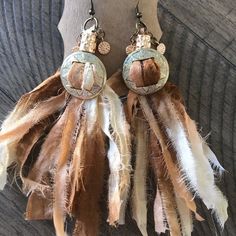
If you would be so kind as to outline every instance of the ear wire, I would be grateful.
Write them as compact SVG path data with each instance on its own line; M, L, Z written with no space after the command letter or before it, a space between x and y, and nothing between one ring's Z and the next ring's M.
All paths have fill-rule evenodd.
M91 7L89 11L89 15L93 17L95 14L95 12L93 0L91 0Z

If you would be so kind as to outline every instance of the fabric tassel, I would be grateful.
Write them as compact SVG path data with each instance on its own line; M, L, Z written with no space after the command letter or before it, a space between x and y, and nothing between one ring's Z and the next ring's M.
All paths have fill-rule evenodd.
M11 127L7 128L6 127L1 131L0 136L0 142L7 140L8 142L12 142L18 139L19 139L29 131L31 127L32 127L50 115L60 110L64 107L65 103L65 94L64 92L59 95L51 98L45 101L44 101L37 105L25 115L12 124Z
M195 201L194 203L193 198L192 194L188 191L188 190L183 178L182 178L180 173L181 171L178 167L177 163L176 162L177 160L173 153L171 153L168 147L168 141L166 137L164 137L164 135L159 125L154 116L146 98L140 96L139 100L144 113L148 122L149 122L150 126L159 142L162 149L163 159L165 163L168 173L169 176L171 180L176 193L184 200L189 209L195 213L195 218L202 222L203 218L197 214Z
M185 176L190 183L190 188L195 191L201 198L209 210L212 208L222 228L228 216L227 211L228 204L225 198L214 183L214 174L209 162L204 153L202 146L202 142L200 137L196 129L195 123L190 119L188 129L189 133L189 137L187 137L183 124L180 122L180 118L177 113L168 95L161 100L159 105L157 108L158 114L161 120L165 127L168 136L171 141L173 146L176 151L178 161Z
M212 165L215 172L221 176L225 170L220 164L215 155L209 147L206 142L198 133L196 125L194 121L190 118L186 112L185 108L182 103L177 104L175 100L172 99L172 101L175 105L177 110L179 110L180 119L182 120L184 127L188 135L189 140L192 140L195 134L199 136L198 142L202 143L202 147L204 154Z
M148 235L147 232L147 199L146 186L147 170L148 146L148 142L147 125L145 121L140 118L136 118L134 122L134 128L136 132L135 135L136 144L136 148L135 155L136 153L134 176L133 175L134 181L132 193L132 218L136 221L140 231L144 235Z
M121 73L116 73L98 96L89 100L81 100L70 96L64 89L60 81L60 74L57 73L44 82L31 92L22 97L12 112L4 122L0 133L1 151L3 155L0 160L0 185L2 189L6 181L6 168L14 162L19 166L16 170L22 179L24 192L29 196L26 214L26 219L53 219L57 235L66 235L64 225L66 214L74 217L76 221L73 235L95 235L99 234L100 214L100 199L104 182L104 159L106 154L108 159L110 172L108 181L108 220L110 225L124 224L126 206L129 199L131 166L131 148L130 125L133 142L136 147L135 162L135 170L133 178L133 191L131 196L132 214L142 234L147 236L146 182L147 174L147 161L149 161L155 174L156 186L156 196L153 209L154 213L155 229L157 233L163 233L168 229L171 235L191 235L193 228L193 216L200 221L204 220L198 213L194 197L199 196L208 209L212 209L222 228L227 218L227 201L216 185L213 174L222 174L224 170L217 160L215 155L198 132L195 122L187 114L181 97L176 87L169 82L158 92L148 95L139 95L132 91L128 91L121 81ZM153 60L145 60L141 63L135 63L131 69L131 78L140 87L155 84L160 78L160 72L157 66L152 66ZM73 86L82 86L86 89L90 89L92 83L96 83L97 77L93 66L74 63L69 79ZM124 96L128 94L124 113L123 106L117 95ZM36 148L40 149L39 153L33 162L30 154ZM78 76L85 78L86 74L92 78L83 83L83 79L75 80ZM109 143L108 150L106 150L105 140L107 136ZM149 143L149 149L145 146Z
M26 219L29 220L52 219L53 217L53 180L53 175L54 175L58 159L60 142L65 124L67 115L67 112L65 112L60 116L59 116L51 130L49 132L41 148L40 152L36 161L32 167L29 171L28 176L23 178L23 189L26 195L30 195L28 200L26 212Z
M152 132L150 135L150 143L152 152L151 153L150 159L156 178L157 184L160 189L161 197L163 204L164 214L165 214L168 225L169 231L170 229L170 235L174 235L175 236L181 235L181 225L179 224L178 217L176 209L177 208L176 203L174 196L173 187L169 178L168 175L165 164L163 160L163 151L160 144L156 141L155 135Z
M154 210L154 216L155 230L158 234L165 233L167 229L165 213L164 214L164 209L163 202L161 196L160 190L158 184L156 187L156 194L154 203L154 207L153 212Z
M206 156L213 167L214 172L220 176L222 176L225 171L225 170L221 165L217 159L216 155L213 152L206 143L206 141L202 139L201 138L202 142L202 148L205 156Z
M91 236L99 234L100 214L100 208L99 204L101 194L103 189L104 175L105 153L105 147L104 136L101 130L97 129L97 121L92 130L89 123L85 124L87 125L87 132L89 128L92 131L87 133L88 136L84 140L83 144L81 147L82 151L81 155L76 158L81 158L80 165L80 178L78 179L81 183L82 188L76 190L77 192L74 201L74 209L73 214L75 214L76 222L76 226L73 235L86 235ZM85 114L89 116L89 113ZM91 146L95 146L92 149Z
M74 206L75 202L76 202L77 196L76 194L80 192L84 188L83 177L81 174L84 164L81 162L85 160L84 156L83 158L84 152L84 147L83 147L86 140L86 128L84 124L85 120L81 120L81 128L76 141L74 153L73 153L69 168L69 177L71 181L70 180L69 194L67 208L71 215L73 215L75 210L76 210Z
M1 149L0 154L1 157L0 162L0 190L4 190L3 189L7 181L7 167L9 166L9 162L8 159L9 161L8 152L6 146L8 146L7 143L4 143L0 145L0 151Z
M125 210L128 198L129 191L130 185L130 174L131 168L130 161L131 157L130 150L130 140L129 127L126 122L125 115L122 108L122 103L110 87L105 86L103 93L101 104L101 111L103 114L103 119L100 120L102 129L109 139L109 144L108 157L110 169L109 184L109 197L108 195L109 203L109 215L108 219L110 224L113 224L117 222L120 224L124 224L125 219Z
M190 119L183 104L183 100L176 86L168 82L158 92L149 93L149 86L154 86L162 80L162 76L161 71L155 60L151 58L138 61L136 56L145 52L146 49L135 52L135 56L136 60L130 63L134 58L125 61L123 74L126 83L128 87L133 88L132 91L124 89L124 84L118 82L118 79L114 78L109 83L120 96L128 95L125 103L127 120L132 124L132 120L140 117L140 109L148 125L146 133L150 131L152 135L150 150L153 169L156 174L156 198L154 204L154 212L155 228L158 233L163 233L168 227L172 235L190 235L193 228L192 212L197 220L201 221L204 219L198 214L196 204L194 200L195 196L199 196L208 209L212 209L219 223L222 228L227 218L227 209L228 205L227 201L216 185L214 178L214 173L222 174L224 170L213 153L198 132L195 122ZM138 129L136 126L132 133L137 133ZM151 53L152 49L147 49L147 53ZM138 154L134 158L139 159Z
M59 95L62 87L58 71L56 74L50 77L30 92L22 96L11 113L6 117L1 126L1 132L0 137L4 133L8 133L12 126L14 126L16 122L23 117L34 107L41 102L51 97ZM0 145L1 150L0 163L0 189L4 189L3 188L6 182L6 170L8 166L17 161L17 157L16 153L18 141L24 135L18 134L22 136L15 141L7 139L6 141L2 141Z
M117 223L125 223L125 210L129 195L131 163L129 126L126 120L122 105L120 100L110 87L106 86L98 96L89 100L81 100L68 94L61 84L60 73L56 74L45 81L32 91L21 98L12 112L2 125L0 139L2 150L0 174L0 181L2 189L6 181L6 171L8 166L14 162L18 165L16 174L20 175L22 180L24 193L29 196L26 212L26 219L53 219L57 235L66 235L64 225L66 214L76 218L76 226L73 235L98 235L100 220L100 199L103 188L104 178L104 167L106 151L110 167L110 175L108 183L109 195L108 199L109 217L109 223L113 225ZM93 66L87 65L79 75L83 78L90 74L94 79L86 81L83 85L88 89L92 82L96 83L96 74ZM76 80L80 67L76 64L70 74L70 79L77 86L82 86L83 79ZM105 136L109 137L109 151L105 149ZM34 149L40 150L36 157L29 154ZM27 172L22 171L29 164Z
M38 157L35 163L31 169L30 170L26 180L27 182L27 179L34 182L35 184L38 183L42 183L43 185L44 178L49 175L53 175L54 170L55 172L56 164L58 159L59 151L58 147L60 146L60 141L62 137L63 133L63 129L65 125L67 114L65 111L57 120L45 139L45 140L42 146ZM26 188L27 192L25 193L31 193L30 189Z
M68 104L67 108L68 108L65 125L63 129L62 137L59 149L58 161L56 171L54 182L55 182L54 191L53 217L53 218L57 236L64 235L64 224L66 213L67 192L68 190L68 164L71 153L71 148L73 144L74 131L75 131L80 114L81 108L80 110L81 101L75 98L72 98L72 101Z
M183 199L176 195L175 196L176 203L177 205L177 209L180 216L181 226L182 235L185 236L191 236L191 234L193 230L193 223L192 216L191 212L185 204L183 200Z
M27 179L25 178L24 171L24 165L33 148L41 137L42 137L45 131L46 124L43 126L42 124L38 124L40 125L37 125L25 135L24 136L20 141L17 146L17 150L16 154L18 157L19 173L21 179L23 183L23 189L25 189L27 184Z
M150 150L154 150L155 146L156 139L157 137L161 150L164 166L166 170L166 176L171 180L173 187L174 192L175 190L175 195L178 195L178 199L175 197L178 201L176 201L177 207L179 209L180 219L184 218L186 221L181 222L182 231L184 227L188 229L193 227L191 225L192 219L189 210L193 211L197 220L203 221L202 217L197 214L196 210L196 206L191 193L187 189L180 175L180 171L178 171L178 168L173 161L171 153L165 143L166 143L164 136L150 109L146 99L142 97L140 99L140 103L143 108L144 113L146 116L153 131L156 137L152 137L151 144L154 145ZM161 231L157 229L159 234ZM156 212L155 208L153 212ZM183 213L183 208L185 210ZM186 226L187 222L189 224ZM158 192L158 186L157 189Z

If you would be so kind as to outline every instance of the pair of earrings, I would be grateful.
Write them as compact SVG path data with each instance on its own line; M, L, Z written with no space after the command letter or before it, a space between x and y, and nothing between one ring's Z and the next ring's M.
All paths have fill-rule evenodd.
M126 95L126 101L122 104L126 109L126 118L129 124L131 137L130 138L126 128L117 131L113 141L120 135L126 137L117 144L117 150L123 146L124 153L120 152L120 162L116 160L119 155L109 156L110 150L107 157L110 161L109 194L109 215L108 219L111 224L117 223L124 224L126 206L129 196L131 181L129 176L133 173L131 194L130 198L132 215L142 235L147 236L147 193L146 182L149 162L155 175L156 193L153 210L156 233L164 233L169 229L171 236L190 235L193 229L193 221L192 212L199 221L205 220L198 213L193 193L201 198L208 209L212 209L222 228L227 218L227 201L214 182L214 170L221 175L223 170L216 157L199 134L195 123L186 113L181 96L175 86L167 82L169 75L169 68L167 60L163 55L165 51L165 45L158 42L142 20L142 14L136 5L136 31L130 38L131 44L125 49L128 55L123 64L122 78L129 91ZM107 96L103 89L105 85L106 77L104 66L98 58L89 54L96 51L95 37L102 40L98 47L98 51L103 54L109 53L110 45L103 41L103 31L95 24L95 26L83 32L81 39L80 50L69 56L62 65L61 72L62 81L67 91L73 95L83 99L91 99L103 92L102 98ZM90 89L90 96L87 90L76 90L69 82L74 62L85 64L83 80L90 85L92 73L95 80L100 78ZM125 125L126 121L121 119L116 112L115 106L116 96L110 98L110 113L116 120L110 134L114 134L113 128L119 124ZM136 162L131 170L131 157L133 153ZM90 21L98 22L93 16L85 22L85 26ZM86 63L90 63L91 73L87 70ZM129 147L132 143L132 154ZM107 136L111 137L107 131Z
M91 17L85 21L78 50L65 59L60 71L43 82L32 91L22 96L15 107L2 124L0 135L0 189L5 186L8 167L14 166L22 182L22 190L29 197L25 216L27 220L53 219L57 235L65 236L64 225L67 214L75 219L74 235L98 235L101 219L100 202L105 183L107 183L108 219L110 225L125 224L126 205L130 202L132 215L142 235L147 236L147 206L148 198L146 181L150 170L154 173L155 199L153 203L153 211L156 233L163 233L169 230L172 236L190 235L193 230L193 217L200 221L204 219L198 214L195 197L199 196L208 209L212 209L218 223L223 227L227 217L227 201L216 185L214 177L217 174L221 175L224 170L213 153L198 132L196 124L187 114L181 95L175 85L167 81L169 73L168 63L163 55L165 48L155 39L141 20L142 16L137 7L136 12L137 20L136 31L131 38L131 43L126 50L129 54L124 63L122 76L119 72L106 82L106 71L102 62L94 54L99 40L98 51L103 54L108 53L110 46L104 40L105 33L100 27L92 5L90 12ZM106 178L106 156L109 164L108 182ZM125 94L123 103L118 97ZM87 28L90 23L94 24Z

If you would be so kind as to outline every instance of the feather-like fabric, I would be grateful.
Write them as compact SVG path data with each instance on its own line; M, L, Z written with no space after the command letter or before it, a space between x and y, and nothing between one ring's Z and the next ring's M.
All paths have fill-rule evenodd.
M19 142L16 149L16 154L18 158L18 163L20 170L19 169L19 174L23 183L23 185L28 185L23 181L26 179L24 173L23 172L24 165L33 148L36 144L37 142L44 133L45 132L46 124L44 123L45 124L40 124L33 127Z
M191 212L186 205L181 197L180 197L176 194L175 193L175 198L177 206L177 210L178 210L180 216L181 226L182 235L185 236L191 236L191 234L193 230L193 225L192 214Z
M192 220L191 214L189 214L189 209L194 212L197 219L202 221L202 218L197 214L196 210L196 206L191 193L187 189L180 175L180 171L178 169L177 165L173 161L173 157L170 152L166 143L163 133L160 128L147 102L146 98L142 97L139 99L145 115L153 131L153 135L151 135L151 149L152 151L156 149L158 150L156 146L156 142L159 142L159 148L161 149L160 158L162 158L162 166L157 167L161 169L164 168L166 171L165 175L169 179L168 183L171 181L172 185L169 183L169 187L172 187L175 193L173 194L178 196L178 202L176 201L177 208L180 208L179 214L181 219L185 219L185 221L181 221L181 225L182 229L185 228L189 229L191 225ZM158 192L160 187L160 194L166 194L164 189L162 189L161 181L157 187ZM162 225L156 228L156 229L159 234L166 228ZM175 225L174 232L179 232L179 230L176 226L176 220L170 224ZM168 217L167 212L166 214L168 225L170 219L176 218L176 216ZM158 214L157 210L154 207L154 213ZM172 199L172 203L177 198L175 196L174 200ZM168 206L165 210L169 211ZM160 171L158 168L156 171ZM169 197L173 198L173 196L169 196ZM180 203L182 203L181 208ZM189 223L190 225L186 225ZM166 205L169 206L169 204ZM185 209L185 211L182 210Z
M62 85L60 80L60 76L59 72L56 72L55 74L44 81L34 89L31 91L23 95L17 103L13 110L6 118L3 123L1 127L3 129L5 129L16 121L23 116L37 104L53 96L55 96L61 93L62 89Z
M81 174L84 164L81 162L85 160L84 156L83 158L84 150L84 144L86 139L85 133L86 129L85 124L85 120L83 119L80 124L81 128L76 141L74 153L73 153L69 168L69 176L70 182L69 193L68 204L67 206L69 214L74 215L76 210L77 193L78 193L83 189L84 189L83 177Z
M64 224L66 215L70 215L76 219L74 235L98 235L100 220L100 198L103 190L106 149L105 142L105 136L109 137L109 149L107 153L110 165L110 174L108 186L109 195L108 199L109 219L109 224L124 223L125 209L129 194L131 164L129 125L126 121L121 101L111 88L106 86L100 95L90 100L82 100L70 96L64 89L60 80L60 74L58 73L45 81L31 92L23 96L3 124L0 132L1 151L3 155L0 160L0 182L2 189L6 182L6 169L13 162L18 163L17 173L21 176L24 193L29 196L25 217L29 220L42 219L53 219L57 235L66 235ZM83 76L94 76L94 67L90 65L85 65ZM92 81L90 77L83 85L85 89L90 89ZM71 76L70 79L76 78L78 64ZM34 157L34 149L40 150Z
M89 123L86 124L87 133L85 132L87 136L84 141L81 147L81 156L76 158L81 158L80 165L80 178L78 179L81 183L82 188L78 189L76 196L74 200L75 204L74 208L76 221L76 226L73 235L75 236L79 235L90 236L97 235L99 234L100 214L100 197L102 193L104 180L105 147L104 136L101 129L97 129L98 125L98 119L94 124L92 130ZM92 114L87 112L86 116L90 116ZM92 131L88 133L88 129Z
M211 163L216 174L219 174L219 176L223 176L222 175L225 171L225 170L221 164L219 162L216 156L213 152L209 147L204 139L201 139L202 143L202 146L204 154L208 159L210 163Z
M17 143L22 137L29 132L31 128L39 123L46 118L60 110L65 106L65 92L62 93L38 104L26 114L13 123L11 126L4 126L0 133L0 142L5 142L2 147L5 155L4 163L6 165L2 165L2 161L0 167L0 179L2 179L2 176L6 176L6 169L13 161L18 162L16 159L17 153L16 155ZM6 177L3 177L5 181L0 181L3 182L2 185L5 184ZM2 160L4 157L1 157Z
M69 181L68 176L68 167L69 167L68 163L71 156L71 148L73 145L73 141L74 133L76 129L78 120L79 120L81 110L81 100L76 98L72 98L66 109L66 120L65 124L63 128L62 136L60 144L59 149L58 161L56 171L54 182L55 182L54 191L53 215L54 225L56 229L57 236L64 235L64 222L66 214L66 210L67 194ZM83 102L82 105L83 107Z
M47 176L53 176L57 164L59 152L60 141L62 137L63 132L63 128L64 128L67 116L67 112L65 112L60 116L59 116L57 120L45 139L44 143L43 143L40 151L36 161L30 170L28 174L27 178L25 178L24 187L25 192L27 195L33 191L31 190L37 189L38 184L39 185L46 185L47 187L47 183L45 183L45 179L47 179ZM26 184L29 179L30 185Z
M136 221L140 231L143 235L147 236L147 198L146 187L147 169L148 147L148 141L147 125L145 120L141 118L137 117L134 121L135 139L136 146L135 157L136 155L135 161L134 180L132 194L132 218Z
M156 198L154 204L154 214L155 228L157 233L163 233L169 227L171 235L191 235L193 228L192 212L197 220L202 221L203 219L197 212L197 208L194 200L194 196L198 195L210 210L212 208L222 228L227 218L227 201L215 184L214 175L212 168L221 175L224 169L218 162L216 157L207 145L205 141L198 132L195 123L189 117L183 104L183 100L176 86L168 82L161 90L151 95L141 96L131 91L128 92L126 104L126 113L127 119L131 125L133 120L140 116L140 108L149 126L146 132L149 132L149 127L151 131L150 149L152 164L156 177L157 186L156 191ZM129 75L131 80L139 87L147 86L155 84L160 80L160 71L154 61L150 60L136 61L132 64ZM120 95L124 95L121 90L124 85L120 85L117 90ZM110 81L111 86L117 85L117 80ZM139 129L136 127L132 132L133 134Z
M114 92L109 86L105 86L101 99L102 99L101 104L102 119L100 120L102 129L109 139L109 144L108 157L110 169L109 184L109 193L108 197L109 201L109 215L108 219L110 224L116 224L114 223L124 224L125 220L125 210L128 198L129 191L130 185L130 174L131 168L130 161L131 157L130 150L130 140L129 127L126 121L125 115L122 107L122 103Z
M177 160L174 151L170 152L169 149L168 139L166 138L161 130L160 125L155 118L155 116L152 111L148 103L147 99L146 99L142 97L140 98L139 99L144 113L152 129L156 136L156 137L159 141L160 145L162 148L163 156L163 160L165 163L168 173L169 176L171 180L175 191L185 202L189 209L195 213L195 217L200 221L203 221L202 217L197 214L197 211L195 202L194 202L192 194L188 191L187 187L183 180L181 176L181 171L178 166ZM152 99L154 103L155 104L159 103L159 98L155 98L154 95ZM154 106L153 111L155 111L156 106Z
M183 125L169 96L167 94L160 102L159 106L157 107L157 111L161 121L164 124L166 132L174 147L176 151L178 161L185 176L189 182L191 187L201 198L205 204L209 209L213 209L217 219L222 227L224 224L228 216L227 213L227 201L214 182L214 174L210 164L204 153L202 146L202 141L197 131L195 124L192 120L189 120L188 125L189 136L187 138L187 135Z
M50 77L30 92L22 96L11 113L6 117L1 126L1 133L5 133L6 131L10 130L13 125L21 118L25 116L30 110L36 106L36 104L48 99L53 96L56 96L61 93L62 85L60 79L58 71L56 74ZM19 140L6 140L5 142L1 142L0 147L1 156L0 157L0 189L2 189L6 182L6 168L16 161L17 158L16 153L17 145Z
M61 93L61 94L51 98L38 104L26 114L13 123L10 127L5 128L1 130L0 135L0 142L7 140L8 142L12 142L18 139L19 139L29 131L31 127L32 127L37 124L42 120L54 113L61 110L65 105L65 92Z
M129 198L131 163L131 144L128 121L132 128L133 140L137 148L135 156L135 169L133 183L133 192L131 196L133 217L143 235L147 235L146 200L146 194L147 156L150 162L156 177L156 196L154 204L154 210L155 229L157 233L163 233L169 228L171 235L191 235L193 227L192 212L197 220L204 220L198 214L194 198L197 194L210 210L212 208L222 228L227 218L227 201L215 184L214 177L214 171L221 174L224 170L213 153L199 134L195 123L189 117L184 107L182 98L174 85L167 83L163 89L154 94L146 96L141 96L129 91L125 105L125 115L120 99L107 84L99 96L90 100L82 101L67 94L61 84L59 72L44 82L31 92L23 96L1 127L0 140L1 144L0 171L0 185L2 189L6 181L6 168L15 161L18 165L18 170L23 182L23 191L29 196L26 213L26 219L54 219L57 235L66 235L64 228L64 222L67 214L77 219L73 235L98 235L100 220L100 198L103 188L104 178L105 137L108 137L109 143L107 154L110 172L108 182L108 220L111 225L124 224L126 204ZM153 73L160 73L158 67L152 64L154 60L149 60L133 64L131 77L141 86L152 85L160 79L159 75L155 77ZM90 65L83 65L76 63L70 79L78 85L90 90L92 82L96 80L92 72L94 68ZM108 83L122 96L127 93L127 89L121 82L120 73L114 75L112 81ZM85 72L83 76L89 75L91 78L83 82L73 80L82 67ZM36 158L32 159L33 150L37 148L41 149ZM150 141L149 148L141 147L142 139L144 144ZM137 119L142 120L142 125L136 123ZM140 76L143 69L145 73Z
M155 230L158 234L165 233L166 229L167 231L166 219L164 211L163 202L161 196L160 190L158 184L156 187L156 194L154 204L154 210L153 208L154 216Z
M180 226L178 222L178 218L176 210L176 203L174 198L173 185L175 186L176 180L173 182L173 173L175 170L167 167L168 162L165 161L170 159L170 153L166 144L159 126L150 108L146 98L140 96L139 99L142 109L146 118L149 123L152 130L150 137L151 153L151 162L155 173L157 178L157 189L160 189L160 193L167 222L169 226L170 233L173 235L181 235ZM157 227L158 233L161 233L165 228L164 222L161 227ZM155 211L158 215L157 210L154 209L154 213ZM175 190L179 191L177 186ZM155 224L160 224L160 221ZM174 176L175 177L179 176Z
M125 109L126 107L126 116L131 126L132 139L134 140L132 142L135 146L135 166L133 180L133 186L131 202L132 212L132 216L134 220L135 220L140 231L143 235L147 235L147 196L146 189L147 167L147 159L149 154L148 151L148 140L147 123L144 118L138 106L138 95L130 91L128 94Z
M155 134L151 132L150 137L151 153L150 160L155 174L158 187L160 190L164 210L166 218L169 228L170 231L170 235L177 236L181 235L181 227L178 220L177 207L174 195L173 186L168 176L168 172L167 172L165 164L163 160L163 149L162 149L160 144L156 139Z
M189 117L182 103L179 103L176 101L177 100L172 98L172 101L176 108L179 112L180 119L182 120L183 124L188 135L189 140L193 138L193 136L197 134L198 133L196 125L193 120ZM221 176L225 170L220 164L215 155L209 147L206 142L201 136L199 140L200 141L201 141L204 154L208 159L212 165L217 174L218 174Z

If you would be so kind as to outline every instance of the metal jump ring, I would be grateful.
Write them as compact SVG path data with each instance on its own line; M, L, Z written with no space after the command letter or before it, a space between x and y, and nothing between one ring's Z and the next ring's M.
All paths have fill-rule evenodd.
M86 29L87 24L91 21L94 21L95 25L94 23L96 31L98 28L98 22L97 18L92 16L92 17L89 18L85 21L83 26L83 30L87 30Z

